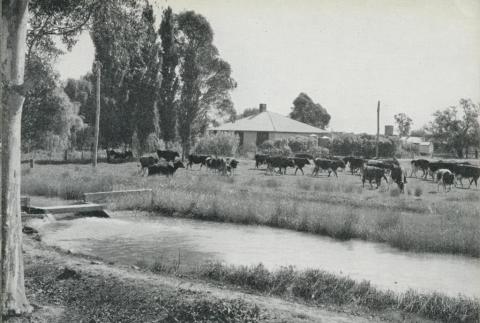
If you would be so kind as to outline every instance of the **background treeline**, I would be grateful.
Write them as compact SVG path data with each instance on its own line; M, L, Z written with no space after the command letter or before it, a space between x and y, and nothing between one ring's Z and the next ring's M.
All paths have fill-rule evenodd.
M155 21L154 8L146 1L95 1L89 3L96 8L88 11L89 16L82 16L86 12L77 8L78 4L71 3L72 11L78 10L69 20L85 20L84 29L88 29L95 47L95 59L101 67L101 92L100 146L104 148L135 148L140 154L162 143L168 147L179 142L182 150L189 151L199 135L203 133L214 120L222 122L231 118L236 114L229 93L237 85L232 78L230 65L220 57L218 50L213 43L214 33L208 21L202 16L192 11L187 11L176 14L169 7L163 11L159 27ZM33 6L30 24L35 27L29 31L29 42L26 66L27 77L34 85L27 94L22 123L23 136L22 143L24 152L39 149L52 150L89 150L92 143L95 114L95 65L92 71L79 79L69 79L64 85L60 81L59 76L52 67L62 51L56 46L54 30L39 42L35 41L45 25L52 19L66 19L55 15L55 11L45 14L44 10L36 12ZM79 28L69 34L63 34L62 41L69 48L75 44L75 38L83 29ZM66 21L64 26L73 25L72 21Z

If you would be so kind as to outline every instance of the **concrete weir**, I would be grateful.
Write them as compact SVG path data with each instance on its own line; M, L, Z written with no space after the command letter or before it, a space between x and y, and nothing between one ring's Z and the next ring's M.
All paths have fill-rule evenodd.
M46 216L57 214L74 214L75 216L100 217L108 218L110 216L106 210L104 205L100 204L90 203L83 203L70 205L44 206L34 206L30 204L30 199L27 197L22 197L21 202L22 216L27 218L31 217L36 218L42 218Z

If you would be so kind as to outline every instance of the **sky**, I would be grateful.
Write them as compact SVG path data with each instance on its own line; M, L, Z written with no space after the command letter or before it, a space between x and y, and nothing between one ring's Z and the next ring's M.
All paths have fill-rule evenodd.
M287 115L291 110L293 101L300 92L306 93L316 102L321 104L331 115L330 129L336 131L376 133L376 102L381 101L380 125L394 124L393 115L403 112L413 119L413 129L419 128L431 121L434 111L458 104L460 98L470 98L476 103L480 103L480 0L229 0L150 0L156 9L158 24L164 7L171 6L174 11L193 10L205 16L214 30L214 42L224 60L230 63L238 86L231 94L237 112L266 103L268 110ZM83 33L73 50L60 58L56 66L63 79L85 75L91 68L95 50L88 33Z

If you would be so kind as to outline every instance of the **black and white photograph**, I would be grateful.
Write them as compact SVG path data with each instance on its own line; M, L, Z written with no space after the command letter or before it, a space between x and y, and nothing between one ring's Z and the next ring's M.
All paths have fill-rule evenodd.
M480 0L0 0L0 323L257 323L480 322Z

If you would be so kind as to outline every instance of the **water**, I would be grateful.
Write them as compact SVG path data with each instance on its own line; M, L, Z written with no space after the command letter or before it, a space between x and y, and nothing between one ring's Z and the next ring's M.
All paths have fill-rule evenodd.
M422 253L403 252L383 244L353 240L345 242L310 234L258 226L246 226L153 216L142 215L136 216L129 212L117 212L115 217L110 219L94 218L83 218L71 220L35 220L44 242L75 252L98 256L106 260L129 264L161 262L178 264L185 267L195 266L210 261L218 261L235 265L255 265L262 262L269 270L293 264L297 269L313 268L347 276L358 281L367 280L381 289L402 292L410 288L423 292L439 292L453 296L462 295L480 298L480 259L461 256Z

